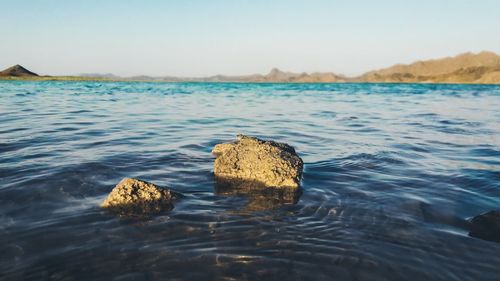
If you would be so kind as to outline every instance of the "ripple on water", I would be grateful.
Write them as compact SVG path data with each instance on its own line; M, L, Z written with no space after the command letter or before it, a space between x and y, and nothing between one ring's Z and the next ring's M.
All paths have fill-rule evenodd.
M498 86L382 84L286 84L23 82L0 82L0 86L0 177L0 271L6 280L173 280L177 279L274 280L406 280L410 275L412 280L497 280L500 275L500 244L468 237L468 218L491 209L497 209L500 199L499 126L500 90ZM237 193L219 192L214 184L211 150L215 144L234 139L237 132L291 143L306 162L302 193L297 202L279 200L275 194L242 192ZM148 218L117 217L99 209L99 203L122 177L138 177L183 193L171 212Z

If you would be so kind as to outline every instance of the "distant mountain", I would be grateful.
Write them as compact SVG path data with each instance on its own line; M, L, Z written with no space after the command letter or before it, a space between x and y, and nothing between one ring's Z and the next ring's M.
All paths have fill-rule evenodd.
M293 83L304 82L302 83L313 82L345 82L347 78L333 73L300 73L284 72L274 67L268 74L264 75L258 74L239 76L232 76L218 75L210 77L204 78L203 81L212 82L254 82L285 83L289 82Z
M81 77L104 78L114 79L115 78L120 78L120 76L115 75L111 73L83 73L77 76Z
M301 82L305 83L309 82L345 82L347 78L330 72L326 73L320 73L318 72L309 74L304 72L305 73L298 73L284 72L274 67L264 78L267 82Z
M440 59L421 61L406 65L400 64L384 69L369 72L355 79L358 81L369 82L427 82L450 83L500 83L500 56L492 52L484 51L476 54L472 53L465 53L457 56Z
M147 81L170 82L231 82L280 83L320 83L343 82L391 82L414 83L457 83L500 84L500 56L492 52L484 51L476 54L467 53L452 57L421 61L409 64L400 64L387 68L368 72L358 77L348 77L329 72L323 73L301 73L285 72L275 68L267 74L258 74L234 76L218 75L207 77L185 77L163 76L156 77L148 76L119 77L110 73L105 74L93 73L82 74L81 76L53 77L40 77L40 79L61 80L89 80L94 79L118 81ZM32 77L39 76L19 65L17 65L0 72L0 76L7 77Z
M126 77L128 78L121 78L125 80L144 81L153 81L176 82L240 82L271 83L276 82L280 83L295 82L344 82L348 80L345 77L331 73L300 73L284 72L274 67L267 75L258 74L234 76L224 75L217 75L206 77L180 77L166 76L162 77L140 76Z
M22 66L20 65L17 65L10 67L2 71L0 71L0 76L5 76L3 77L9 76L18 77L22 77L37 76L39 75L35 73L28 70Z

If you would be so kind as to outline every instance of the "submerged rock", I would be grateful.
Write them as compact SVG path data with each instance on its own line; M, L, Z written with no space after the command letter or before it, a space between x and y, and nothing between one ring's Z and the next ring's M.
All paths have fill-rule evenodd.
M500 210L492 210L494 211L487 212L479 215L475 217L470 220L470 230L469 235L473 237L491 241L500 242Z
M216 157L214 165L214 173L218 186L241 187L248 189L263 187L288 188L299 189L303 168L303 161L296 153L294 148L288 144L271 141L266 141L253 137L238 135L236 142L219 144L215 146L212 152Z
M161 188L151 183L131 178L125 178L116 185L104 201L101 206L106 209L125 215L143 215L154 214L173 209L172 201L173 197L172 191Z
M251 211L261 211L275 209L282 207L284 205L296 204L302 194L302 189L298 188L278 188L254 187L251 183L246 185L244 181L240 181L237 186L226 184L228 183L222 184L219 183L215 185L215 193L219 196L239 196L247 199L247 203L241 211L246 212Z

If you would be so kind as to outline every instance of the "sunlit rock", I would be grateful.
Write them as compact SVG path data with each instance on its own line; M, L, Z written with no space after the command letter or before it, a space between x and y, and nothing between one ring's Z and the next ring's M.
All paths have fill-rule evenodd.
M469 235L473 237L491 241L500 242L500 210L493 210L495 211L490 211L482 214L475 217L470 220L470 230Z
M165 211L171 210L173 207L172 201L173 195L170 190L164 189L150 183L136 179L129 178L125 178L116 185L102 204L102 207L111 211L126 215L141 215L156 214Z
M303 168L303 161L296 153L294 148L288 144L271 141L266 141L253 137L238 135L236 142L219 144L215 146L212 152L216 157L214 165L214 174L218 185L251 188L265 187L282 188L294 188L299 189Z

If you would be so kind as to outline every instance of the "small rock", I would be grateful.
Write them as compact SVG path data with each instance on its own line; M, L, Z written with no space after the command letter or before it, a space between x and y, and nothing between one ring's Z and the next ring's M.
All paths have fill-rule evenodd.
M500 242L500 210L494 210L479 215L475 217L470 220L470 229L469 236L496 242Z
M171 210L173 207L172 200L173 196L171 191L166 189L161 188L151 183L131 178L125 178L116 185L104 201L101 206L106 209L125 215L141 215L156 214L165 211Z
M219 144L215 146L212 152L216 157L214 165L214 172L216 179L218 185L251 188L263 187L286 188L292 188L299 189L303 168L303 161L296 153L294 148L288 144L271 141L266 141L253 137L238 135L236 142Z

